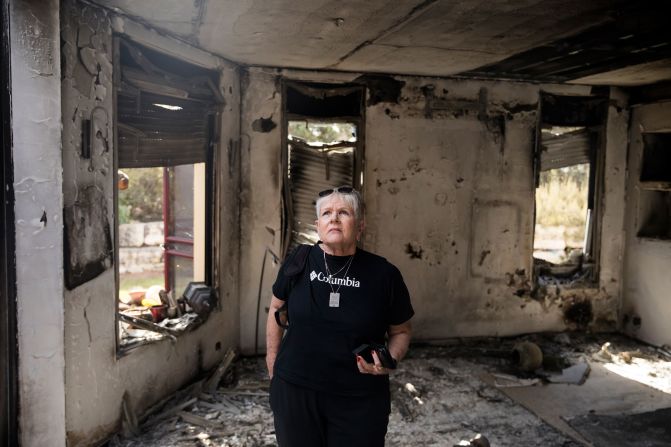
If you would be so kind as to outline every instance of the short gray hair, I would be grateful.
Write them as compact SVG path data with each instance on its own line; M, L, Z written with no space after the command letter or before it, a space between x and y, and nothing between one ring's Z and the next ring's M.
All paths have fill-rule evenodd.
M355 220L359 222L364 219L365 205L361 193L354 189L350 193L336 192L320 197L316 200L315 207L317 218L319 220L321 206L324 201L333 197L339 197L349 205L354 212Z

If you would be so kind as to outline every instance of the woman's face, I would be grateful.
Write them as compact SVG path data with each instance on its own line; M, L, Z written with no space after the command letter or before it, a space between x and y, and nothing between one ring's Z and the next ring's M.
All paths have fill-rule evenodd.
M356 221L354 211L347 202L343 200L341 196L337 194L333 194L332 196L324 200L321 205L320 214L316 222L318 234L321 241L326 245L334 248L345 249L355 247L361 228Z

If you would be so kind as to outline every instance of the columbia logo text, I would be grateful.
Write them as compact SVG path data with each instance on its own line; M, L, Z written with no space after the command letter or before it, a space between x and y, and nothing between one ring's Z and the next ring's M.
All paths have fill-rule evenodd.
M313 270L310 275L311 281L314 281L315 277L319 281L328 283L334 285L360 288L360 282L354 278L347 277L339 278L332 277L328 276L321 272L317 273Z

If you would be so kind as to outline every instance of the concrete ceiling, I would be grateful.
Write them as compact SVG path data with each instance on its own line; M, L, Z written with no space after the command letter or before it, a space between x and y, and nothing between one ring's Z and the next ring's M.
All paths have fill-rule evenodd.
M602 85L639 86L671 79L671 33L664 1L583 0L223 0L91 0L97 4L107 7L215 54L241 64L308 69L441 76L461 76L546 82L575 82Z

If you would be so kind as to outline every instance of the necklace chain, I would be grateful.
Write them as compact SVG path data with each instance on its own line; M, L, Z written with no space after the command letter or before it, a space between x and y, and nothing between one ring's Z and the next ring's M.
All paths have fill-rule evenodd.
M350 256L349 260L334 274L331 274L326 259L326 254L323 250L323 256L326 272L329 278L334 277L347 267L343 276L343 278L346 277L353 260L354 254ZM330 280L328 282L331 289L332 293L337 293L342 285L342 283L338 285L338 287L334 292L333 285Z
M350 261L352 257L353 256L350 256L350 260L349 258L338 271L334 273L331 273L326 261L325 254L324 252L324 262L326 269L328 275L331 276L335 277L336 276L346 268L344 267L348 267Z

